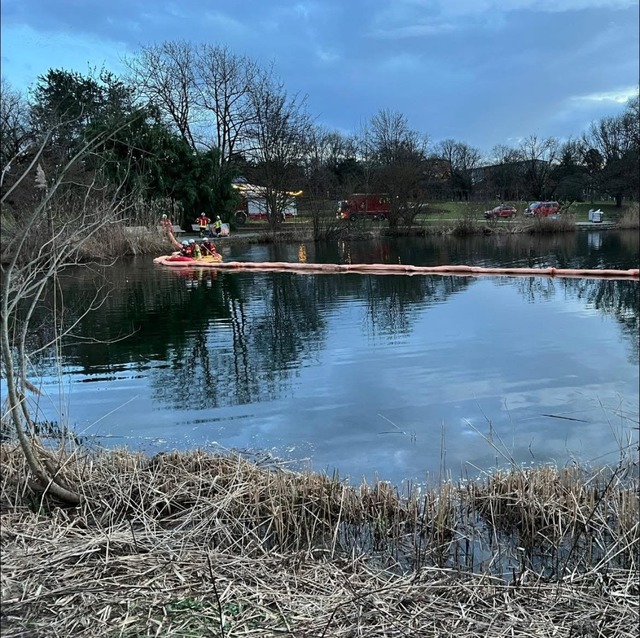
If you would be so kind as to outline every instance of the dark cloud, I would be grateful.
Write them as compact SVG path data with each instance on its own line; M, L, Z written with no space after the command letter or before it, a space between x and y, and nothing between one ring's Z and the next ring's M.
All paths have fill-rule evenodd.
M308 94L311 111L323 124L343 130L353 130L382 107L404 112L413 127L435 139L454 137L488 150L493 145L530 134L567 136L578 134L589 117L621 108L619 103L611 100L580 102L581 96L625 90L638 84L638 9L625 0L572 0L558 9L552 2L519 2L520 10L503 11L502 4L492 0L436 2L305 0L291 1L229 0L214 3L198 0L154 4L141 0L98 2L83 0L5 0L2 4L3 40L11 41L11 48L2 47L3 76L31 74L28 83L60 59L65 65L73 54L79 59L77 70L84 71L89 63L113 65L124 54L135 52L140 46L171 39L226 45L236 53L247 54L265 64L273 62L290 92ZM37 40L17 42L9 36L22 28L36 34ZM59 50L70 41L69 52Z

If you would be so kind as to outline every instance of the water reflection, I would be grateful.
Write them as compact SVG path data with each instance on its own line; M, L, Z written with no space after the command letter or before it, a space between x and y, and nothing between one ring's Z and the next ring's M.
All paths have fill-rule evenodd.
M77 318L97 287L106 283L111 290L99 311L82 318L77 333L82 339L68 342L63 352L72 422L97 434L156 438L171 446L198 445L215 440L227 446L275 447L279 451L295 448L294 456L308 453L321 468L341 467L353 474L377 472L393 481L436 470L442 461L442 445L448 464L472 463L483 468L496 461L496 454L484 438L507 431L520 460L540 459L605 449L611 433L602 429L604 403L609 414L627 412L637 398L638 328L638 283L630 281L526 278L482 278L422 276L300 275L289 273L217 273L199 270L175 272L152 265L149 259L134 259L100 271L79 271L61 281L68 316ZM597 250L586 234L546 238L512 237L363 242L304 245L304 255L309 262L451 263L626 268L637 265L637 241L605 234ZM225 259L298 261L302 247L224 245ZM55 369L50 367L49 392L55 391Z

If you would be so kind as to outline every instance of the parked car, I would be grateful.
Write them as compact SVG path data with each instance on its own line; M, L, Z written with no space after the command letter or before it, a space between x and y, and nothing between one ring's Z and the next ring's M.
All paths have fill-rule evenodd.
M513 206L503 205L499 205L492 209L484 212L484 216L486 219L505 218L512 218L516 216L517 210Z
M526 216L546 216L553 215L559 212L560 207L558 201L535 201L537 202L532 202L528 205L523 214Z

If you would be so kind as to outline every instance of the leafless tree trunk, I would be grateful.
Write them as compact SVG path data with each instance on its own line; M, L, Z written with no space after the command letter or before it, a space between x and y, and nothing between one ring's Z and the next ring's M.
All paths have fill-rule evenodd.
M450 195L459 199L469 199L473 186L472 172L479 165L481 157L480 151L462 142L458 142L452 139L446 139L436 144L434 155L435 158L445 160L449 166L449 183Z
M427 138L411 129L404 114L383 110L372 118L367 130L365 152L373 160L375 181L378 192L383 192L389 197L390 203L389 226L394 229L402 222L407 225L411 224L423 206L426 197L423 165L426 158Z
M544 199L550 197L554 189L551 178L554 166L558 158L559 144L557 139L553 138L540 139L535 135L531 135L521 142L518 150L523 169L523 175L526 186L533 197Z
M298 171L308 149L308 132L312 126L312 121L306 110L305 100L288 96L281 83L275 80L268 74L264 74L261 80L251 91L251 104L256 117L248 132L248 137L251 148L248 154L254 165L261 184L265 189L270 229L275 230L283 219L284 212L291 200L287 192L294 188L294 182L298 177Z
M109 191L101 187L97 176L77 194L73 208L56 205L61 191L75 187L67 180L72 167L88 156L96 145L104 141L104 135L90 140L49 180L39 164L49 139L47 135L29 164L0 200L3 205L15 189L27 179L35 179L35 188L42 192L39 201L24 217L24 225L9 240L1 260L3 284L0 300L0 349L2 356L2 370L7 386L7 416L12 422L30 468L40 488L67 502L75 504L80 502L80 493L64 484L46 455L42 456L31 440L34 433L34 419L29 406L27 391L33 388L28 379L31 372L29 359L35 352L30 350L29 339L34 314L47 290L56 280L62 269L80 264L79 257L86 243L120 214L123 200L117 189ZM54 331L50 342L39 349L58 344L77 322L65 327L53 317ZM40 242L34 244L33 236L42 238ZM96 298L86 313L95 306Z
M204 115L209 114L212 118L214 130L213 139L202 141L206 147L219 149L221 163L230 162L235 151L245 147L248 128L255 120L255 112L250 101L251 91L262 75L256 63L247 57L233 54L226 48L203 45L197 51L195 59L195 102Z
M160 108L165 120L174 125L187 143L195 150L197 145L197 134L194 128L198 119L195 110L195 89L194 68L196 55L192 44L180 41L176 42L168 41L161 44L143 47L136 56L124 59L129 71L129 79L133 86L137 86L141 97Z
M327 131L321 127L315 127L308 132L308 148L304 165L305 175L304 188L307 211L311 213L314 240L324 239L336 237L344 232L344 226L338 222L336 215L338 196L337 191L339 186L337 175L338 163L346 157L347 142L339 133Z
M30 142L30 136L28 122L28 105L21 93L13 89L6 80L2 77L0 93L0 166L2 166L2 177L11 170L11 164L26 148Z

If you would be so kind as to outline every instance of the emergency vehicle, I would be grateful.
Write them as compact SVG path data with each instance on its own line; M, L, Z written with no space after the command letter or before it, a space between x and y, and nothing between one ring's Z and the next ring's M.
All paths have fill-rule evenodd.
M238 225L244 224L249 220L267 220L269 217L269 211L266 196L267 189L264 187L250 184L243 179L239 179L232 183L232 187L240 193L240 203L235 212L235 220ZM297 216L297 205L296 198L302 195L303 191L286 191L281 194L284 206L280 213L283 221L287 219Z
M387 195L381 194L368 194L356 193L351 195L346 199L338 202L337 218L340 219L354 221L358 219L367 219L386 220L390 212L390 201Z

